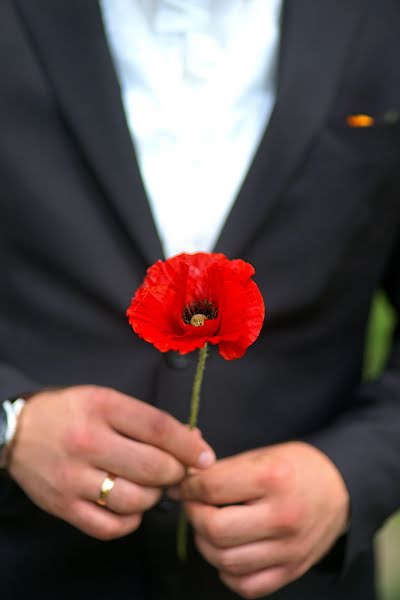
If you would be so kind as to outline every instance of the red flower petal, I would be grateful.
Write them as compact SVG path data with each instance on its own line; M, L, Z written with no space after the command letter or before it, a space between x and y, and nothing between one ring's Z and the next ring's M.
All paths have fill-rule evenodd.
M258 337L264 318L264 303L257 286L251 278L255 271L251 265L239 259L230 261L223 254L211 253L197 253L195 254L181 254L165 261L158 261L149 269L142 285L137 291L127 312L130 324L138 335L163 352L174 350L184 354L204 346L207 342L219 346L220 355L229 360L242 356L248 347ZM195 327L189 319L185 322L184 315L192 315L193 311L207 316L202 326Z

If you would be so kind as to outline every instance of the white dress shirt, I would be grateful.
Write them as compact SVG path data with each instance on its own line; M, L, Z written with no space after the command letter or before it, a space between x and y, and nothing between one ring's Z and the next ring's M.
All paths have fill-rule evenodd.
M269 119L275 98L275 72L279 35L279 19L282 0L100 0L105 29L120 85L126 118L136 152L143 182L166 257L180 252L211 251L216 241L248 171Z

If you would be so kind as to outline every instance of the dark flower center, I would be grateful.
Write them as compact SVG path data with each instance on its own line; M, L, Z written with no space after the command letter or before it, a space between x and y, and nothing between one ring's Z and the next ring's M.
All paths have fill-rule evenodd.
M206 319L211 320L217 318L218 314L218 308L211 302L207 300L197 301L186 305L182 313L182 318L185 324L190 324L195 327L199 327L204 325Z

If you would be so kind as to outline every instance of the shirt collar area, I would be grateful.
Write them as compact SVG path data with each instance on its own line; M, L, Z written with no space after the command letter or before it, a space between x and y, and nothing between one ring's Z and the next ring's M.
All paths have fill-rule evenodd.
M139 0L154 32L162 34L175 34L189 33L197 31L205 31L209 26L211 18L215 19L221 16L221 12L226 14L231 12L241 0Z

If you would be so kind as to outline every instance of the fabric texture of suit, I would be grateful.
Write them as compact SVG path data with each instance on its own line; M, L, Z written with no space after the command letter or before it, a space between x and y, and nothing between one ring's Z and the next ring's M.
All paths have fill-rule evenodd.
M397 310L400 305L400 121L385 122L385 114L400 112L400 81L398 75L400 8L398 0L301 0L287 0L284 7L276 105L263 141L215 249L253 263L267 307L267 319L259 340L235 365L211 352L205 380L199 426L219 457L291 439L305 439L325 451L341 471L351 495L352 514L349 533L320 565L273 596L277 600L373 600L372 534L400 504L400 343L395 339L387 369L379 381L362 383L362 365L366 324L374 291L383 286ZM0 394L5 398L48 387L89 383L114 387L168 411L185 421L195 363L193 356L162 355L132 333L123 315L148 265L163 255L145 195L123 113L119 88L105 39L98 7L94 0L3 0L0 6L0 236L1 251L0 338ZM139 532L110 544L95 541L38 510L5 475L0 482L0 512L1 592L3 598L51 597L175 600L181 598L227 600L236 597L219 582L217 575L191 548L188 564L180 566L174 553L177 506L166 501L148 513ZM366 128L349 128L347 114L373 114L376 125Z

